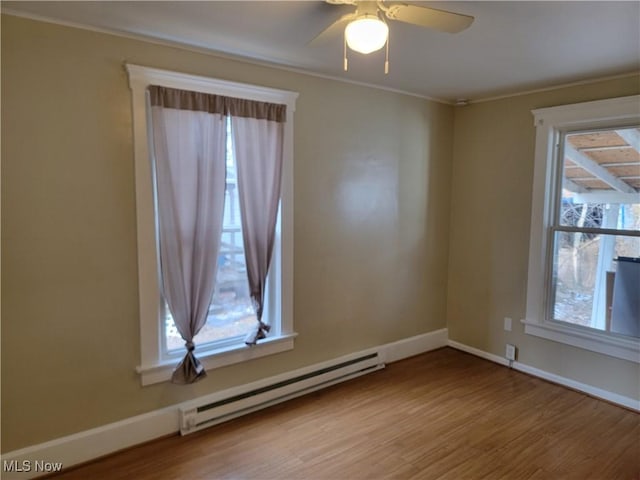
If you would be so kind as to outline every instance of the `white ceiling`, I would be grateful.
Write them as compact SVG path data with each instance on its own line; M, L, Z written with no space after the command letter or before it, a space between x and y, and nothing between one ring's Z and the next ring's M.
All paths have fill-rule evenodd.
M330 5L321 1L273 1L191 2L174 1L60 2L18 2L2 1L3 12L155 38L315 73L399 90L446 101L464 98L474 100L580 81L640 71L640 1L584 1L509 1L493 2L475 1L409 2L474 16L475 20L470 28L458 34L441 33L394 21L390 23L390 74L383 74L384 51L365 56L354 52L349 54L349 72L342 71L342 40L341 35L322 45L309 45L310 40L338 17L352 11L354 7Z

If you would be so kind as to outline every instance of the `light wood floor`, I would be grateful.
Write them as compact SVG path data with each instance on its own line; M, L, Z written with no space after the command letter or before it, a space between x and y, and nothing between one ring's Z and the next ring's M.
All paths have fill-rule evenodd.
M169 437L116 454L59 475L58 479L384 479L390 478L423 480L440 479L640 479L640 414L586 396L449 348L445 348L389 365L386 369L185 437Z

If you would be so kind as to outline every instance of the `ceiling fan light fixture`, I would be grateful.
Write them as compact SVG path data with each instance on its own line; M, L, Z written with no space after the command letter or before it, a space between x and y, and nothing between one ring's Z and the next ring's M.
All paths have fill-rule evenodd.
M367 54L379 50L386 44L388 36L388 25L374 14L364 14L348 24L345 29L345 36L346 42L349 48L360 53Z

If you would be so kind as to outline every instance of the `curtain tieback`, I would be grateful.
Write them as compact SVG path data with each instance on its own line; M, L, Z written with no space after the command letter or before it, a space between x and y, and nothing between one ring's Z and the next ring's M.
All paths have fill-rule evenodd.
M245 342L248 346L252 346L256 344L258 340L266 338L268 332L270 331L271 327L269 324L266 324L260 320L257 324L247 336Z
M264 332L269 332L271 328L271 325L263 323L264 322L260 321L259 322L260 329L266 331Z

